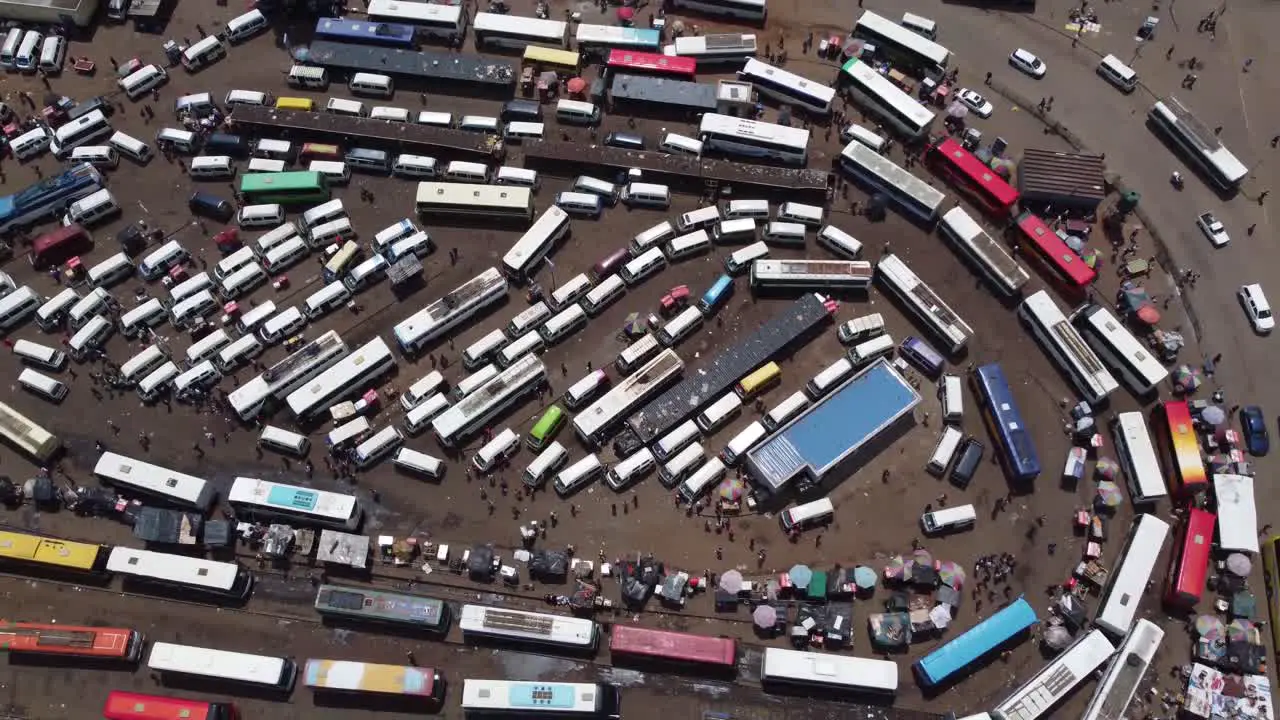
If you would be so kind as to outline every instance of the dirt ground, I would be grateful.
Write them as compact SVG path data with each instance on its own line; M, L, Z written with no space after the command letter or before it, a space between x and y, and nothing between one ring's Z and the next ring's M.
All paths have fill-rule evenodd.
M254 429L181 405L144 407L132 390L94 400L87 366L60 376L73 390L59 407L14 388L7 402L64 438L66 475L76 483L93 484L94 443L209 479L224 491L238 475L357 493L370 511L363 531L371 535L415 536L458 546L488 542L509 550L519 544L518 524L556 512L560 518L541 545L614 558L646 552L687 571L740 569L749 577L766 577L801 561L819 567L865 563L875 566L919 539L917 519L927 504L973 502L981 513L977 528L930 549L969 568L984 553L1011 552L1019 559L1008 595L1026 594L1041 612L1047 607L1046 587L1066 580L1082 549L1069 527L1069 508L1088 503L1089 487L1062 489L1056 475L1068 447L1060 402L1073 394L1042 352L983 284L941 241L892 214L881 224L850 214L843 200L833 206L829 220L861 240L871 261L890 245L977 330L957 373L971 363L999 362L1009 376L1045 467L1036 493L1015 497L1008 512L994 514L995 501L1010 492L996 464L986 465L963 494L922 472L936 438L939 413L932 385L922 377L918 427L838 484L830 494L838 509L833 526L789 544L772 516L735 518L731 535L707 532L705 519L673 507L671 497L652 477L618 496L599 482L566 502L546 492L531 500L501 493L500 483L519 487L518 473L532 457L525 449L492 481L469 480L456 460L438 485L398 475L388 461L360 475L354 488L327 475L315 449L315 477L271 454L259 458ZM517 655L320 629L310 615L311 585L268 572L245 613L16 580L0 580L12 617L73 623L109 622L144 628L150 636L243 650L270 649L303 658L326 651L332 657L395 661L411 646L424 663L440 662L454 685L470 671L488 677L567 679L602 677L627 685L627 705L648 703L678 712L732 708L735 717L820 717L828 708L762 700L752 691L652 675L633 683L603 667L568 661L511 661ZM388 334L392 325L498 261L519 232L428 226L438 250L425 261L428 283L408 299L395 300L384 282L360 296L360 315L339 311L307 329L308 338L335 328L353 345ZM126 222L144 220L179 239L205 265L219 258L209 238L218 226L191 218L183 200L193 188L231 195L225 183L195 183L161 156L143 168L124 160L108 181L125 208L122 218L95 229L97 247L85 260L89 265L115 252L113 235ZM628 313L653 311L666 290L683 282L698 294L720 274L724 249L674 264L627 295L545 356L554 397L591 367L609 367L624 344L615 337ZM143 103L124 102L112 125L147 140L172 120L168 106L179 95L208 90L220 99L231 87L286 93L287 55L266 35L232 49L228 58L194 76L174 67L149 123L139 114ZM62 668L0 668L15 718L87 717L107 688L154 689L147 672L72 675ZM937 699L920 696L908 664L940 644L931 640L896 658L902 675L898 707L934 711L984 709L1044 662L1030 641ZM677 197L669 211L611 209L598 221L574 220L572 238L537 275L548 288L583 271L644 228L697 206L697 198ZM834 324L871 312L883 312L896 340L922 331L876 291L867 298L846 298L828 330L783 363L783 381L763 397L766 408L783 399L841 354ZM69 73L50 82L54 91L78 98L113 92L110 58L162 62L161 37L133 33L127 28L101 28L89 44L72 43L71 55L90 54L101 66L94 79ZM740 278L737 294L712 322L677 348L691 370L774 313L786 300L754 300ZM414 182L362 175L341 195L363 240L412 211ZM3 514L0 522L57 535L113 543L136 543L122 524L24 508ZM696 598L681 613L651 612L615 621L650 623L702 633L751 637L749 616L717 616L706 598ZM452 361L445 375L452 384L462 378L461 350L524 308L523 295L513 290L509 299L455 334L433 352ZM445 572L417 575L420 591L532 607L549 586L522 593L470 585ZM298 304L319 286L318 266L312 259L290 270L287 290L258 289L252 299ZM166 35L196 37L196 23L212 29L235 12L208 4L184 3ZM243 698L248 717L364 717L351 711L306 711L311 695L299 689L290 715L276 703ZM1029 120L1010 112L998 129L1013 147L1065 148ZM9 193L56 172L58 162L49 155L23 166L8 161L0 178ZM429 93L425 108L497 114L499 102ZM967 596L948 638L966 629L1006 596ZM398 371L383 390L402 389L432 368L426 356L415 363L398 357ZM494 425L526 432L544 404L530 400ZM3 269L50 296L58 289L18 257ZM20 108L17 91L43 92L38 81L9 74L1 79L5 102ZM715 452L757 416L750 409L703 443ZM816 128L811 146L814 167L826 167L839 149ZM796 71L826 80L837 66L801 58ZM115 336L107 355L122 363L142 346ZM18 478L34 471L27 461L5 450L6 473ZM444 453L429 433L407 440L406 446L437 455ZM537 194L540 211L566 182L549 178ZM880 608L883 592L858 606L855 627ZM987 440L969 396L965 431ZM30 323L9 336L55 343ZM118 285L113 294L130 308L137 280ZM164 326L159 331L177 355L188 341ZM420 110L418 93L400 91L393 104ZM373 420L376 427L402 418L391 403ZM1082 708L1091 689L1084 689L1061 711L1064 717ZM672 124L640 122L651 142ZM813 245L777 256L829 257ZM1112 401L1113 410L1133 409L1134 401L1121 390ZM853 653L872 655L866 634L856 633ZM585 451L567 429L560 437L578 458ZM247 368L220 385L228 391L255 372ZM1112 527L1117 538L1130 521L1126 506ZM5 373L19 372L14 358L0 357ZM797 49L804 33L782 24ZM609 117L604 129L625 127L625 117ZM1162 656L1181 653L1171 635ZM375 201L361 202L356 186L368 188ZM261 361L269 364L285 354L275 347ZM153 438L149 452L139 446L139 432ZM325 427L313 432L313 443L322 449ZM848 201L866 201L860 190L848 189ZM1106 557L1118 554L1119 541L1111 541ZM347 94L337 82L328 95Z

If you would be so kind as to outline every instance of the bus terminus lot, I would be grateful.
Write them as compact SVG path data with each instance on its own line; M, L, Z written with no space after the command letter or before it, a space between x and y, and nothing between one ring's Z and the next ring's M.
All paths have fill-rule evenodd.
M186 556L116 546L110 550L106 567L109 572L120 574L130 581L182 593L195 593L242 602L248 596L253 586L253 574L236 562L221 562Z
M858 105L887 126L892 128L905 140L915 140L927 136L936 115L925 106L900 89L871 66L855 58L843 64L838 84L849 91Z
M1168 376L1168 371L1162 363L1151 354L1150 350L1119 322L1105 305L1087 304L1074 311L1071 318L1081 335L1111 369L1115 371L1137 397L1146 397L1152 395Z
M431 668L369 663L353 661L322 659L307 659L303 674L304 684L317 693L336 693L356 695L374 695L429 699L436 702L443 700L445 689L445 682L441 673Z
M522 49L531 44L558 47L563 47L567 39L567 24L561 21L533 18L523 16L482 12L476 14L472 23L477 49L493 46L515 49Z
M888 696L896 694L899 679L897 664L891 661L768 647L764 652L760 675L761 683L765 688L787 686L799 691L813 690Z
M427 343L439 337L454 327L468 320L481 310L505 298L508 287L507 280L497 268L490 268L394 326L393 334L402 352L407 355L413 355L420 351Z
M1037 622L1035 611L1022 596L1013 602L914 663L912 668L923 687L933 687L965 674L984 658L1008 642L1021 635Z
M1027 325L1036 341L1070 380L1081 397L1093 404L1101 403L1118 387L1118 383L1081 337L1047 291L1041 290L1026 298L1018 308L1018 317Z
M336 331L328 331L270 367L262 373L229 393L228 400L233 409L242 420L253 420L269 400L281 400L347 355L349 348Z
M1094 625L1116 637L1122 637L1128 633L1133 622L1137 608L1152 574L1169 531L1169 524L1150 513L1137 516L1129 532L1106 589L1100 600Z
M144 638L141 632L129 628L87 627L4 621L0 623L0 648L12 654L29 655L57 658L128 662L132 663L140 660L144 644Z
M1115 653L1115 648L1101 630L1094 629L1082 635L1064 651L1047 664L1015 692L997 706L998 716L1012 720L1037 720L1048 717L1051 710L1068 696L1079 684L1087 679Z
M524 281L537 268L550 250L568 233L570 224L569 215L560 207L552 205L545 211L502 258L502 270L514 281Z
M982 226L961 207L955 207L942 215L938 226L939 234L950 242L981 274L1002 296L1008 298L1017 296L1030 279L1028 274L995 239L983 230Z
M529 354L522 357L454 405L445 410L431 421L432 429L442 444L453 447L488 426L493 419L505 411L515 402L528 395L534 394L546 381L546 367L535 355Z
M870 11L865 11L854 26L852 35L875 45L878 51L892 59L895 66L907 68L918 77L937 75L947 68L950 54L946 48L896 22Z
M226 498L238 517L278 520L294 524L324 527L351 532L358 529L363 516L363 510L355 496L244 477L236 477Z
M245 204L278 204L285 205L316 204L330 199L330 191L324 175L318 172L302 171L291 171L275 173L247 173L242 175L239 188Z
M876 268L876 277L890 294L898 300L929 332L933 337L941 341L943 351L953 355L963 349L973 334L972 328L961 318L895 254L882 256Z
M176 507L207 512L216 498L216 489L204 479L185 474L112 452L103 452L92 471L103 483L119 489L126 495L142 495Z
M326 410L334 404L363 391L376 381L395 368L395 361L390 349L381 338L375 338L350 355L342 359L288 396L286 402L295 417L301 419L311 418Z
M505 185L500 186L468 183L420 182L417 189L415 206L419 215L433 217L438 223L440 215L481 216L504 220L529 222L533 214L533 192L531 188Z
M611 430L621 424L626 417L677 380L683 372L684 363L673 350L668 348L660 353L643 367L615 385L595 402L577 414L572 421L576 432L583 441L592 446L600 444Z
M816 82L750 57L737 75L741 80L752 83L756 90L788 105L799 106L814 113L825 115L830 112L831 103L835 96L835 89L825 84Z
M589 619L468 604L461 608L458 624L465 638L507 641L518 644L529 644L578 651L592 651L598 646L599 632L597 624Z
M0 438L8 444L43 465L63 446L58 437L24 416L6 404L0 402Z
M318 591L314 605L315 610L324 617L332 619L344 619L357 622L393 626L402 630L413 629L442 634L448 630L450 619L449 606L441 600L411 594L336 585L321 585Z
M103 176L89 163L80 163L61 173L44 179L14 194L0 197L0 234L19 229L29 228L46 218L62 213L68 205L103 188Z
M1081 720L1117 720L1129 716L1127 710L1163 639L1164 631L1157 625L1145 619L1139 619L1119 650L1114 656L1097 687Z
M46 575L102 576L105 572L109 548L103 545L76 542L21 532L0 530L0 565L21 572L28 572Z
M622 717L620 711L621 693L616 686L592 683L530 682L471 679L464 679L461 705L468 717L502 717L535 720L539 718L590 718L594 720L617 720Z
M1030 483L1041 473L1041 465L1031 437L1022 419L1011 389L999 365L992 364L978 367L971 376L974 391L978 398L983 419L995 445L994 452L999 459L1008 477L1018 483Z
M783 260L761 259L753 262L751 266L750 279L752 287L762 290L813 291L836 289L865 291L871 284L874 275L871 263L864 261L806 260Z
M290 693L297 678L297 666L290 658L257 655L163 642L153 643L148 660L148 667L164 676L180 676L241 684L284 693Z
M1248 168L1227 149L1216 134L1212 132L1176 98L1169 97L1154 104L1148 114L1148 120L1152 129L1167 137L1183 152L1196 168L1218 188L1225 190L1236 189L1248 173Z
M911 219L925 224L933 223L946 199L946 194L854 139L841 152L840 167L872 191L885 193Z
M699 137L706 147L726 154L756 158L766 158L797 165L804 165L807 160L807 146L810 136L810 130L706 112L702 117L699 130Z

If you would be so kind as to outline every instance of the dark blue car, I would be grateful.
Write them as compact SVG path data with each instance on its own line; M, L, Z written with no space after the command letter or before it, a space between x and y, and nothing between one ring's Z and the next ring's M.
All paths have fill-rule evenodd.
M1239 415L1246 448L1249 453L1255 456L1265 456L1269 451L1269 436L1264 415L1260 407L1253 405L1240 408Z

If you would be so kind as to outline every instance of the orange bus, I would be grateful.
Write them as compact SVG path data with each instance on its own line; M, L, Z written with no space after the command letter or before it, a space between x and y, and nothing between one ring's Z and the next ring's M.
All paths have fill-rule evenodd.
M1169 571L1166 583L1165 602L1170 606L1189 611L1194 609L1201 599L1205 588L1216 519L1214 514L1193 507L1181 525L1181 535L1170 557Z
M137 662L140 658L144 644L144 637L139 631L122 628L88 627L5 621L0 621L0 649L11 653L130 662Z
M179 698L114 691L109 694L103 709L103 717L107 720L236 720L240 717L234 705L229 703L188 700Z
M1167 484L1172 495L1187 496L1204 492L1210 484L1200 451L1199 442L1187 401L1168 401L1158 404L1152 411L1150 424L1164 461Z

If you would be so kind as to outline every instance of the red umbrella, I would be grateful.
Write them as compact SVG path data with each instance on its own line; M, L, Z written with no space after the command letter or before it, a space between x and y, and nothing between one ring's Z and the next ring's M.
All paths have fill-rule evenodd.
M567 86L568 91L573 94L578 94L583 92L586 87L586 81L580 77L574 77L568 81Z
M635 11L632 7L619 7L616 13L618 20L624 22L630 22L634 19Z
M1136 315L1140 320L1148 325L1157 325L1160 320L1160 313L1153 305L1144 305L1137 310Z

